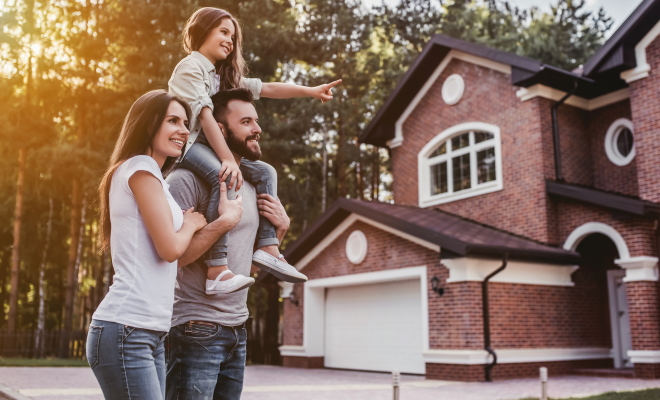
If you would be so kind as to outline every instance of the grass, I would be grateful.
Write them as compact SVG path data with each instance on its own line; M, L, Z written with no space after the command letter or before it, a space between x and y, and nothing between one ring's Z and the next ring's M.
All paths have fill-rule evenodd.
M648 390L619 392L610 392L599 395L579 398L579 400L655 400L660 399L660 389L646 389ZM572 398L552 399L550 400L578 400L578 398ZM527 398L522 400L538 400L538 398Z
M41 359L19 358L4 358L0 357L0 367L87 367L89 366L86 360L70 359L63 359L51 358Z

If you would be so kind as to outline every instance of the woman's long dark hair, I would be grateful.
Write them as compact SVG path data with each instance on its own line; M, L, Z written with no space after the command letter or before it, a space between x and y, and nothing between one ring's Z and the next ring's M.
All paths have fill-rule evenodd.
M191 114L190 108L184 100L163 90L153 90L141 96L131 107L125 118L117 141L109 161L108 166L99 186L99 198L101 252L109 250L111 227L109 205L109 193L113 174L122 163L132 157L145 154L152 149L151 144L167 114L170 103L174 100L184 107L188 120ZM167 173L175 164L176 158L168 157L160 171Z
M189 54L193 51L198 51L208 36L211 30L219 26L222 20L226 18L231 20L235 29L235 37L233 43L233 51L229 54L225 60L218 61L215 65L216 71L220 77L220 84L221 90L226 90L240 87L241 80L247 73L247 68L242 53L242 35L240 26L237 20L227 11L222 9L210 7L203 7L196 11L188 20L183 30L183 46L185 51Z

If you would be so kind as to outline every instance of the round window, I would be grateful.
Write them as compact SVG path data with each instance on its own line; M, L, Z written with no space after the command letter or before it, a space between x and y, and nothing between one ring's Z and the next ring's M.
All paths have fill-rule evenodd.
M634 138L634 134L632 122L624 117L615 121L608 130L605 139L605 147L606 153L610 161L616 165L621 166L625 166L631 162L635 155Z
M460 75L456 74L452 74L447 78L443 84L441 91L443 101L448 105L453 105L458 103L464 94L465 84L463 79Z
M364 233L359 230L355 230L348 236L346 244L346 253L347 257L351 263L355 264L359 264L365 259L367 251L367 239Z

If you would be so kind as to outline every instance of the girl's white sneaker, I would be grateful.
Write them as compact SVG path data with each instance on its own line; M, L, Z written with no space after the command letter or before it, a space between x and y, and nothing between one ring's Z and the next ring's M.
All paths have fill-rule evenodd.
M240 275L236 275L228 280L222 281L219 279L232 271L226 270L219 274L215 280L206 280L206 295L227 294L232 293L249 287L256 282L253 278Z
M283 260L283 256L275 257L262 250L257 250L253 255L253 264L261 269L266 271L272 274L282 281L294 283L300 283L305 282L309 279L305 275L301 273L294 267Z

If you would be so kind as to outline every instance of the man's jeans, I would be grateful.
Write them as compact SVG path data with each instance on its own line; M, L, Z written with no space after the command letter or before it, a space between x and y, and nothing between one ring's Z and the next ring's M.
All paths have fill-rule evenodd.
M220 197L220 186L219 175L222 165L217 156L211 148L201 143L194 143L181 162L179 167L190 170L206 181L211 187L211 195L205 216L209 223L219 218L218 208ZM253 185L257 194L268 194L277 199L277 173L273 167L261 161L253 161L242 159L239 167L244 178ZM228 237L229 232L218 239L214 245L208 250L206 261L207 266L216 266L227 265ZM279 245L275 226L264 216L260 215L257 236L257 248L272 245ZM228 200L233 200L236 196L234 188L227 191Z
M166 396L167 400L236 400L240 399L243 386L244 371L246 360L246 351L247 333L244 325L236 327L227 327L208 322L197 322L191 321L171 328L168 340L167 363Z
M131 327L109 321L92 320L87 337L86 352L88 362L102 390L105 399L114 400L134 399L163 400L165 395L165 358L164 339L168 333Z

